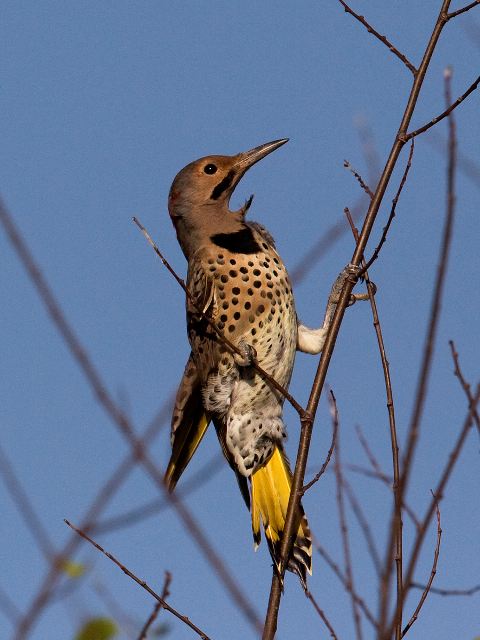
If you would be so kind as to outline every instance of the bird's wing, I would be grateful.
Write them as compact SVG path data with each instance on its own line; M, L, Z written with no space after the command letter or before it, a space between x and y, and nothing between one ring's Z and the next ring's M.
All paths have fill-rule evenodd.
M189 293L187 297L187 311L189 315L196 316L201 316L212 317L216 303L215 296L215 289L213 279L208 276L200 260L191 261L189 269L187 285Z
M203 408L201 392L201 386L196 366L190 354L177 394L172 419L171 436L172 452L165 476L166 483L170 491L174 489L177 482L196 450L205 433L210 421Z
M247 478L241 475L238 470L235 461L226 444L226 423L224 419L214 417L213 420L216 430L218 439L220 443L223 453L230 466L235 473L240 491L248 509L250 509L250 495L248 485Z

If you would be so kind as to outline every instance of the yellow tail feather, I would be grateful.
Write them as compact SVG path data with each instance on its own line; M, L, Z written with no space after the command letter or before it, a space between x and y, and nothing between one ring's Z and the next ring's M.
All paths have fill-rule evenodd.
M256 549L260 541L260 518L263 523L266 538L272 558L276 566L280 569L280 542L283 531L290 493L291 483L291 473L285 454L276 446L268 462L255 472L251 478L251 510L253 535ZM302 508L301 508L299 529L288 568L297 573L305 586L306 569L311 575L311 558L312 552L310 531Z
M174 438L171 457L165 475L165 481L170 490L173 490L178 480L197 448L204 435L209 424L209 420L203 412L197 421L192 421L180 427L176 433Z

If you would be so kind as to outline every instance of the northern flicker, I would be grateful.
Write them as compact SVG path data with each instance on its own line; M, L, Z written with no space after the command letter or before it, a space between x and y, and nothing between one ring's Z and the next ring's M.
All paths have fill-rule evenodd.
M197 448L210 422L214 424L223 453L236 475L240 489L251 515L255 548L261 541L260 527L262 522L271 556L276 566L280 567L280 544L290 492L291 472L283 444L286 432L282 416L284 398L251 365L252 357L286 389L289 385L297 349L311 353L320 353L335 306L335 299L347 275L343 271L332 289L323 326L316 330L307 328L298 321L289 277L269 232L260 224L244 220L253 198L236 211L229 211L229 200L240 179L251 166L288 141L281 138L233 156L207 156L188 164L175 177L169 193L169 213L176 230L178 240L188 262L187 285L191 299L187 298L187 323L191 352L177 393L171 431L172 453L166 474L167 485L172 490ZM287 568L297 573L305 587L307 570L311 574L312 543L308 523L301 509L296 540ZM244 354L234 353L219 339L206 317Z

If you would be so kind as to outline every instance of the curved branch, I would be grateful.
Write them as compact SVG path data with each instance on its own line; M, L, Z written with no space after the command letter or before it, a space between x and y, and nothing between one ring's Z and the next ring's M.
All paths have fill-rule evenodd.
M344 8L345 12L350 14L362 24L364 25L368 32L375 36L379 40L396 56L400 59L403 63L412 73L415 76L418 72L414 65L409 61L407 57L403 54L383 35L382 35L371 26L364 17L354 12L347 4L344 0L338 0Z

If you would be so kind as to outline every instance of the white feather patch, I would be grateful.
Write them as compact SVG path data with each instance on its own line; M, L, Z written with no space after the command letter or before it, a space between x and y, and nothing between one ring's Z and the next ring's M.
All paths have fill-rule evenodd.
M319 354L322 350L326 338L327 330L323 327L316 329L312 329L302 324L298 324L297 343L297 348L299 351L311 354Z

